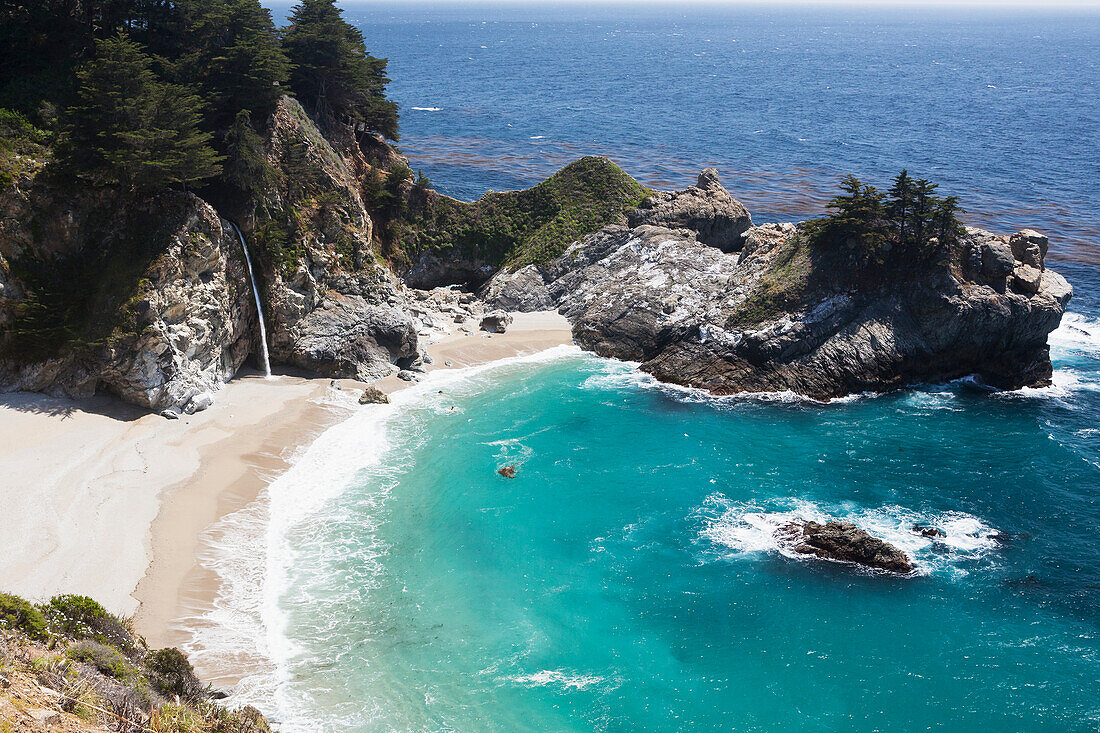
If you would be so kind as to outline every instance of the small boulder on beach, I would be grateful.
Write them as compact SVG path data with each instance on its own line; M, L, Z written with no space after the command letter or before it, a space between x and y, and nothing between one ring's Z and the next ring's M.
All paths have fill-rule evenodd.
M359 404L388 404L390 401L388 395L384 392L376 387L368 386L363 391L359 398Z

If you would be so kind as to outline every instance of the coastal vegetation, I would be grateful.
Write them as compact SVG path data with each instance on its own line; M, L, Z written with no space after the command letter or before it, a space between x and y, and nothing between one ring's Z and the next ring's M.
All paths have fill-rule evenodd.
M401 243L407 255L448 252L514 268L530 264L545 265L562 253L569 244L609 223L625 219L625 213L638 206L651 191L637 182L609 159L591 156L570 164L530 189L505 192L489 192L476 202L469 203L438 195L411 198L409 209L402 224Z
M6 248L0 266L20 282L21 305L7 324L0 345L3 357L27 360L99 348L141 330L131 307L141 300L142 274L170 244L164 211L175 212L180 201L164 197L175 191L193 191L220 210L244 216L249 202L271 191L280 177L263 149L267 127L280 97L299 95L317 114L321 127L350 126L367 147L379 144L376 134L397 138L397 106L385 98L385 60L368 55L360 31L344 21L333 0L304 0L296 7L288 27L279 31L259 0L168 0L164 2L53 0L41 3L6 4L0 10L0 129L0 194L19 186L15 199L25 201L27 237ZM292 269L299 254L295 244L268 224L272 216L261 220L273 260ZM71 237L61 253L58 241Z
M149 650L141 637L134 634L128 621L110 613L92 598L75 595L58 596L37 605L15 595L0 593L0 730L21 730L27 719L42 720L48 725L66 724L66 730L95 730L148 731L155 733L261 733L270 730L262 715L252 707L231 711L215 703L211 690L200 682L185 655L176 648Z
M939 197L934 194L939 186L926 179L913 179L904 168L893 180L891 188L885 193L851 175L845 176L840 185L841 193L830 200L827 207L833 212L825 218L810 221L804 226L814 244L828 248L847 248L857 255L861 265L880 265L901 256L911 260L933 258L955 243L964 231L957 217L962 211L956 196Z
M256 182L241 171L255 170L252 133L260 132L283 93L297 94L322 124L347 123L361 133L377 133L397 139L397 106L385 98L386 62L367 53L361 32L343 20L334 0L304 0L294 9L289 26L280 32L258 0L174 0L152 3L135 0L89 3L72 0L53 0L41 3L7 5L0 13L0 65L6 70L0 89L1 122L24 119L51 134L56 143L58 180L73 180L145 195L169 188L206 187L217 198L219 187L247 188Z
M783 243L771 267L748 298L728 322L727 327L745 329L767 321L809 299L811 295L855 288L875 288L904 279L919 272L919 268L947 255L966 231L957 216L962 212L956 196L940 197L934 194L939 186L925 179L914 179L903 169L893 180L891 188L883 192L851 175L845 176L840 183L840 193L828 202L829 215L803 222L798 231Z

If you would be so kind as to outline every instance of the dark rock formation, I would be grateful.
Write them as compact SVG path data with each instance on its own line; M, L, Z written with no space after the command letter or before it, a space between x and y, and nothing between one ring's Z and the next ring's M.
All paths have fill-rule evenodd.
M550 296L571 322L577 343L601 355L641 362L641 368L664 381L704 388L716 394L789 391L821 399L975 375L992 386L1009 389L1048 384L1052 373L1046 336L1057 327L1073 291L1062 277L1042 267L1043 237L1031 231L1004 238L973 228L939 260L903 263L873 278L864 275L843 253L820 251L800 227L770 224L747 230L741 254L727 254L687 232L643 224L633 228L610 226L576 243L544 271ZM1014 251L1029 261L1016 261Z
M777 536L783 541L790 544L794 552L831 560L854 563L863 566L906 575L914 570L912 562L902 550L868 533L850 522L830 521L823 524L812 521L794 521L777 530Z
M921 536L929 538L941 538L946 537L946 533L939 529L938 528L925 526L919 524L915 524L911 527L911 531Z
M483 316L478 327L482 330L494 333L504 333L511 324L513 319L511 315L503 311L494 311Z
M658 193L646 198L638 208L627 215L630 226L653 225L671 229L686 229L694 232L699 241L727 252L741 250L743 243L743 236L753 225L748 211L741 203L735 200L721 184L716 169L708 168L700 174L696 186L674 193Z

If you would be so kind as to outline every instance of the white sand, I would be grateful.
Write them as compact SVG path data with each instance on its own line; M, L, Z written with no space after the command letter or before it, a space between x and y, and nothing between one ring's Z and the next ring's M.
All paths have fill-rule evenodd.
M171 421L104 397L78 402L29 394L0 394L0 588L38 601L62 592L90 595L118 614L134 615L138 629L154 647L180 641L167 632L172 621L215 597L218 580L200 571L195 558L201 533L221 517L252 501L267 484L286 467L289 454L355 409L353 388L364 386L351 380L340 380L347 391L335 394L327 380L280 376L268 381L252 375L234 380L217 393L215 404L205 412ZM452 332L427 348L435 361L428 369L458 368L542 350L572 341L568 323L557 313L518 314L506 334ZM392 376L377 384L388 392L408 385Z

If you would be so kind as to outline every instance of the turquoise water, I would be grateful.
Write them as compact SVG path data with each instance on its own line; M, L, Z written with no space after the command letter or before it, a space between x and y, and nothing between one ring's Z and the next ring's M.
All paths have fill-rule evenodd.
M1094 10L900 9L733 7L476 7L377 3L348 7L373 53L390 58L391 94L402 106L403 152L446 193L474 199L487 190L526 187L582 153L608 154L649 185L685 187L711 163L759 222L818 216L841 175L852 172L880 185L904 166L959 196L974 222L1002 231L1035 226L1052 235L1050 262L1078 290L1054 343L1056 387L996 395L965 382L820 405L778 395L722 401L655 385L626 366L568 350L459 374L441 375L328 431L271 489L269 500L229 518L214 537L210 562L228 584L191 648L202 668L249 669L234 698L258 704L289 731L899 731L1096 732L1100 723L1100 490L1100 278L1097 271L1099 15ZM909 550L921 569L916 577L899 578L783 556L770 531L790 516L851 519ZM949 536L935 545L909 531L914 523L937 525ZM501 478L496 469L515 464L516 479Z
M966 382L822 405L780 395L725 400L659 386L626 364L599 359L569 347L487 368L437 376L386 406L368 407L329 433L272 489L265 619L276 676L242 686L291 730L530 730L1095 731L1100 720L1100 672L1096 487L1100 472L1095 411L1100 404L1100 323L1075 315L1055 337L1059 387L1009 394L992 394ZM918 576L902 578L783 556L770 530L791 516L853 519L910 550L921 568ZM908 530L916 522L941 527L949 537L935 545ZM515 480L496 474L504 464L518 467Z

